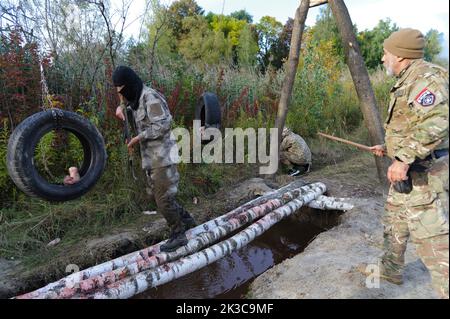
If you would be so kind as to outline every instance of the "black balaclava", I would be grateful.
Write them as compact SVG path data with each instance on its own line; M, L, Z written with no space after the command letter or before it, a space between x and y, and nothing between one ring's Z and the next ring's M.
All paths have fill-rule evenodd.
M126 66L118 66L115 70L112 76L113 82L116 87L124 85L124 88L120 92L126 99L130 104L132 109L135 110L139 107L139 101L143 88L143 82L135 72L130 68Z

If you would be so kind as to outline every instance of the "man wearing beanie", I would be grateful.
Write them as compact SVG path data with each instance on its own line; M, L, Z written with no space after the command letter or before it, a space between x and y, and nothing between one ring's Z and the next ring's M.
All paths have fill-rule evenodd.
M179 179L176 163L178 152L175 141L170 136L172 117L165 99L160 93L144 85L141 79L130 67L120 66L113 72L113 82L120 97L121 105L117 107L116 116L123 121L126 120L124 112L126 107L131 107L138 135L127 142L129 150L132 151L134 145L140 143L142 166L146 173L148 185L156 203L158 212L164 216L171 230L170 239L160 247L161 251L171 252L188 243L185 233L186 230L195 226L195 222L191 215L175 200Z
M449 109L448 105L449 85L448 73L442 67L423 61L425 40L420 31L412 29L400 29L384 41L384 54L382 60L388 74L396 76L398 80L391 91L391 97L385 127L385 145L372 146L372 151L378 156L386 155L393 161L386 175L391 183L383 218L384 230L384 255L381 261L380 276L393 283L401 284L405 250L410 237L416 245L417 253L430 272L433 286L443 298L449 298L449 236L448 207L448 145ZM408 180L409 175L412 182L412 190L395 189L392 184Z

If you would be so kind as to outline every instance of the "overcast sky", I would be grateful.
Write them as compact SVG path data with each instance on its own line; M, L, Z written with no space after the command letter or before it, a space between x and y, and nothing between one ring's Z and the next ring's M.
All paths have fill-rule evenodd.
M380 20L389 18L400 27L411 27L416 28L425 33L431 29L435 29L444 34L444 55L448 58L449 44L449 0L345 0L348 9L353 22L357 26L359 31L367 29L372 29ZM226 15L232 12L244 9L253 16L254 22L258 22L261 17L268 15L274 17L284 24L289 17L293 17L301 0L279 0L275 1L251 0L197 0L198 5L202 7L206 13L210 11L219 14L223 12ZM319 6L310 10L306 24L309 26L314 25L317 16L319 12ZM136 17L141 12L144 1L140 0L136 0L131 14ZM138 23L131 25L127 30L127 34L136 34L139 29ZM174 0L160 0L164 3L170 3Z

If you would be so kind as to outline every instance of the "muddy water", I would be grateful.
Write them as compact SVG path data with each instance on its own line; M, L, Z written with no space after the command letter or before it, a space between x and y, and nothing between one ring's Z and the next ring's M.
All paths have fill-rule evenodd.
M292 218L288 218L274 226L264 234L256 239L248 245L212 264L197 271L166 284L149 290L137 296L136 299L173 299L178 298L183 299L228 298L239 299L244 297L253 279L275 265L302 252L317 235L326 230L309 222L300 222Z

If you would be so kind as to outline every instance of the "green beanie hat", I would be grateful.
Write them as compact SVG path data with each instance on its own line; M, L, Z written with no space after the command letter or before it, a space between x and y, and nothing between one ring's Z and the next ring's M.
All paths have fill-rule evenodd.
M413 29L409 28L404 28L406 29L401 29L391 34L384 42L384 48L389 52L399 57L412 59L416 59L423 58L424 54L425 40L423 34L418 30Z

